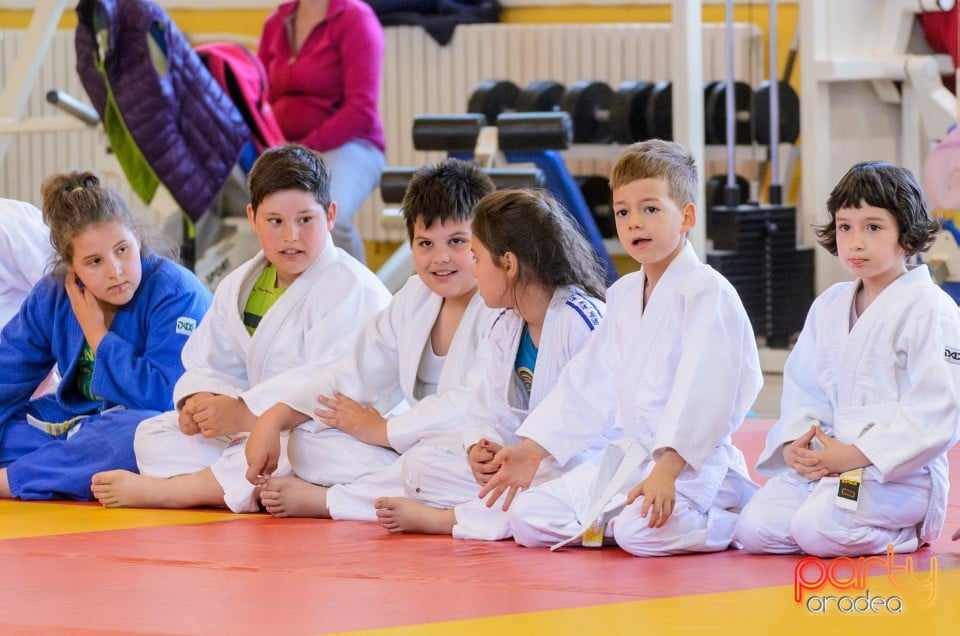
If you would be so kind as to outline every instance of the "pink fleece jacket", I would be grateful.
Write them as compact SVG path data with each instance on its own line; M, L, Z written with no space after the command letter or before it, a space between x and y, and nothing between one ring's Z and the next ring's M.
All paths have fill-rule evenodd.
M378 109L384 46L383 31L373 10L361 0L330 0L326 18L314 28L296 55L292 51L293 20L297 4L296 0L282 4L266 20L259 45L258 54L266 69L269 83L269 101L286 138L321 152L332 150L353 139L366 139L383 151L385 147L383 128Z

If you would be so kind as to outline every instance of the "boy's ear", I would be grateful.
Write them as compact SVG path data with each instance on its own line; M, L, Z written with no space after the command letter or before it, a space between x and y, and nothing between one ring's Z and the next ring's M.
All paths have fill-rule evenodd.
M248 221L252 228L256 231L255 218L255 212L252 204L248 204L246 208L246 212Z
M332 231L334 226L337 213L337 205L335 201L331 201L326 211L327 225L328 231Z
M687 203L681 210L682 219L681 230L682 233L688 233L696 224L696 204L692 203Z

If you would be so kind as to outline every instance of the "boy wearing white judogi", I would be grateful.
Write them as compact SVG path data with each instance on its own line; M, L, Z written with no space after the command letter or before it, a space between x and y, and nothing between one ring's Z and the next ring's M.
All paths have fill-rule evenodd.
M477 206L473 227L474 270L480 293L488 307L501 309L478 362L484 375L471 398L464 427L459 435L418 446L403 458L402 474L405 497L383 497L376 501L378 521L389 531L449 534L462 539L498 540L511 536L506 512L485 507L476 494L495 469L490 460L502 446L518 443L515 430L553 387L564 365L584 346L601 320L605 287L601 269L588 243L559 204L544 192L502 191L486 196ZM547 480L556 466L545 466L537 478ZM580 453L576 461L589 461L590 452Z
M827 202L831 221L817 229L820 241L857 280L835 284L817 298L785 367L780 419L769 432L756 469L771 477L741 514L737 537L749 551L760 553L807 553L820 557L855 556L884 553L891 545L896 552L908 553L938 538L944 524L948 486L947 452L956 441L960 427L960 313L955 302L932 282L926 265L908 269L905 259L928 248L940 225L930 218L927 204L916 178L908 171L879 161L855 165L838 183Z
M142 421L136 432L134 444L140 475L126 471L108 471L94 477L93 494L106 506L182 508L197 506L225 506L236 512L253 512L259 510L255 488L245 480L246 462L243 448L258 412L244 397L257 385L290 368L318 359L336 360L338 344L354 329L358 321L372 316L387 304L391 294L365 266L334 246L329 234L336 216L336 203L329 198L329 175L319 155L303 146L290 145L270 149L258 158L249 175L251 202L247 209L249 222L260 240L262 252L230 274L218 286L211 309L184 346L182 358L186 371L174 388L174 403L179 409ZM388 451L367 446L345 435L340 453L359 464L383 461ZM289 463L284 459L283 470L289 472Z
M653 140L628 147L611 172L617 234L627 253L642 265L641 271L623 277L608 290L608 314L584 350L568 364L554 389L516 432L522 443L502 449L492 461L501 468L480 493L492 507L503 494L515 540L524 546L599 545L611 539L633 555L648 556L723 550L732 542L738 511L755 491L740 451L732 445L730 437L740 424L763 384L752 327L735 290L724 278L700 261L684 236L695 225L697 174L692 157L676 143ZM569 468L570 459L601 436L615 437L623 436L607 446L601 461ZM565 473L544 485L530 487L535 470L547 459L565 467Z
M374 505L376 497L402 495L399 454L404 454L425 440L461 426L471 379L476 376L477 350L495 316L476 292L472 258L470 224L476 202L495 188L489 177L476 164L451 159L419 167L407 187L401 207L405 218L416 274L396 293L389 306L351 335L344 344L345 355L335 363L299 367L277 377L245 397L257 410L267 410L255 426L264 431L276 422L298 424L290 434L288 450L294 476L271 476L261 488L261 503L273 516L330 517L335 519L376 520ZM344 470L336 446L345 434L381 450L390 450L394 461L385 467L357 479ZM249 475L256 481L259 475L275 473L273 466L257 465ZM411 408L385 417L380 414L402 401ZM247 446L247 455L263 457L255 440ZM279 430L269 439L276 453Z

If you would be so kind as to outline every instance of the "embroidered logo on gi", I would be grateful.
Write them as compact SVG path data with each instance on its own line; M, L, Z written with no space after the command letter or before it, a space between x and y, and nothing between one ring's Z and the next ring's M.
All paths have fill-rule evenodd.
M226 448L232 448L242 444L245 442L248 436L246 435L239 435L241 436L234 437L229 443Z
M195 319L188 317L182 316L176 319L176 333L189 336L194 330L197 324Z
M946 346L945 351L945 360L950 363L960 365L960 349L950 346Z

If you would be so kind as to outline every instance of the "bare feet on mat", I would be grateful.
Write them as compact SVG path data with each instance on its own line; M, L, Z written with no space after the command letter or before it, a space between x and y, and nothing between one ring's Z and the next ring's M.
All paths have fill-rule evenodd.
M94 496L104 507L144 507L148 508L171 507L163 502L164 479L146 477L124 470L113 470L93 474L91 488Z
M294 517L331 518L326 502L327 488L307 482L295 477L277 477L269 479L260 489L260 501L267 512L276 517Z
M451 535L456 522L455 512L451 509L442 509L434 508L406 498L398 497L383 497L375 500L375 505L378 521L389 533L414 533Z

